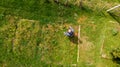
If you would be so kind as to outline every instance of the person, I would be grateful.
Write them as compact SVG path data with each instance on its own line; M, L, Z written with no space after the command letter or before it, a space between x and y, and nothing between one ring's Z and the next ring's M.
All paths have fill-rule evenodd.
M73 37L74 35L74 29L70 26L67 32L64 32L65 35L69 37Z

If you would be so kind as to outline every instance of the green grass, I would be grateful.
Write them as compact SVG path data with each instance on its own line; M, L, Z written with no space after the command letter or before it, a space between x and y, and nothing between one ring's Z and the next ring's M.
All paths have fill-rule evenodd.
M17 67L15 66L22 67L31 67L29 66L36 67L72 67L73 64L77 64L77 66L84 67L115 67L120 66L118 63L118 65L111 60L112 58L110 54L110 53L114 48L119 47L119 43L120 39L119 38L120 35L119 30L117 35L115 36L113 35L114 29L119 29L119 26L115 20L114 20L105 13L103 16L103 14L106 8L100 11L96 11L93 9L89 8L89 6L85 6L82 10L75 6L65 7L64 5L60 5L48 3L45 3L45 4L41 2L41 4L30 2L32 3L30 3L26 1L26 4L25 4L18 0L16 2L13 0L13 2L8 0L5 1L0 3L0 21L1 19L0 26L0 53L0 66L11 67ZM77 45L76 43L72 43L66 36L64 36L63 32L65 32L70 25L74 27L78 27L78 25L81 25L81 38L82 42L80 45L81 49L80 50L80 58L78 64L77 61ZM107 59L101 58L101 56L100 51L102 43L104 44L103 53L107 55L106 56L110 58L111 59ZM7 3L11 4L8 7ZM75 31L77 31L77 28L75 28ZM83 40L84 37L88 37L84 39ZM19 4L17 3L20 2ZM104 43L103 42L104 39Z

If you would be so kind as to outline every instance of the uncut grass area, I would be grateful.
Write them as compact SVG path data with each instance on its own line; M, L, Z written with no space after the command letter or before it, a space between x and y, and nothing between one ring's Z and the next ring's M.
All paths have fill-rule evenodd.
M7 5L7 1L3 3L0 3L0 55L0 66L3 67L17 67L15 66L22 67L119 67L120 65L112 60L112 57L110 53L114 48L119 47L120 35L120 28L119 23L109 16L110 15L104 11L108 8L108 7L98 11L98 9L91 9L92 7L86 6L82 9L73 5L69 7L70 6L66 6L59 4L60 5L54 4L49 4L47 3L42 6L37 3L35 6L31 6L31 8L27 7L31 5L29 5L23 6L26 5L21 3L15 6L14 5L18 3L17 2L12 5L8 6ZM75 33L78 33L78 28L79 24L81 26L80 31L80 40L81 40L79 49L78 48L78 44L76 39L71 40L63 34L67 31L67 30L69 26L71 26L75 29ZM77 63L77 57L78 49L79 51L79 60ZM102 5L104 4L100 3L96 5ZM110 4L115 4L110 1ZM119 32L115 35L116 31ZM97 7L101 8L103 7L99 6ZM116 0L115 3L119 2ZM93 1L96 2L98 1ZM105 3L107 2L106 0ZM41 7L36 7L39 6Z
M2 57L0 58L1 60L1 66L5 65L8 66L17 66L15 65L22 66L57 66L69 66L76 63L77 51L77 44L70 42L68 38L63 35L65 34L63 34L65 26L61 25L52 24L48 24L43 26L37 21L25 19L21 19L17 17L15 17L8 15L10 16L5 16L8 18L4 18L8 20L6 20L6 24L3 24L0 29L1 39L0 37L1 49L2 53L1 54Z

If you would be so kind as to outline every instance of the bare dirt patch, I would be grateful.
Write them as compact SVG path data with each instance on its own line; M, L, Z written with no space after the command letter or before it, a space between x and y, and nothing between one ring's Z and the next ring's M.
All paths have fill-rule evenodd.
M85 16L80 16L82 17L78 18L78 21L76 22L81 23L86 22L84 21L88 18Z
M94 47L93 43L88 41L88 37L87 36L83 36L81 39L82 43L80 44L81 50L87 51L93 49L91 48L95 48Z
M80 52L80 60L83 60L80 62L84 62L89 65L92 65L94 61L93 61L92 57L93 58L90 54L90 53L94 47L94 44L92 42L88 41L88 37L87 36L83 36L82 38L81 36L81 41L82 41L79 48Z

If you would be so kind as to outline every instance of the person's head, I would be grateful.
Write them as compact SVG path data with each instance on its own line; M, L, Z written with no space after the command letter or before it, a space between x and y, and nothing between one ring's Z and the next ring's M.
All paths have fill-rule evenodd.
M68 29L68 32L71 32L71 29Z

